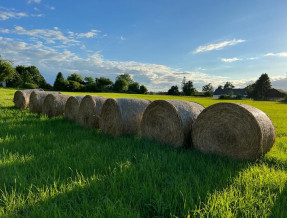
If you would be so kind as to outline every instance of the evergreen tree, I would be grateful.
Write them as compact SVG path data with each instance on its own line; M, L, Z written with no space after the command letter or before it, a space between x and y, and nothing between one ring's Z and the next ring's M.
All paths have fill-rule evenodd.
M60 71L57 75L53 86L54 90L61 91L65 90L66 88L66 82L64 78L62 73Z

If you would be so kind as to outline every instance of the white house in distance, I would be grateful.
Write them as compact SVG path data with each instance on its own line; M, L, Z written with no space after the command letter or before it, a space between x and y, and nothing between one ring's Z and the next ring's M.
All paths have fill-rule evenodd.
M7 82L4 81L0 82L0 85L1 83L0 87L6 87L6 83Z
M248 97L247 96L247 94L246 89L226 89L218 88L214 91L213 96L213 98L219 98L220 96L221 95L226 94L224 95L229 95L231 91L233 93L232 98L234 98L238 96L239 95L243 97L244 98Z

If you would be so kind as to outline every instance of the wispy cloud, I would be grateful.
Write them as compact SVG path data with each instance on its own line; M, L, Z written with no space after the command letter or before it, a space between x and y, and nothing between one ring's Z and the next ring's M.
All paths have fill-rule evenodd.
M272 56L283 57L287 57L287 52L281 52L279 53L268 53L264 56Z
M55 10L56 8L53 6L45 5L45 7L51 10Z
M97 36L100 31L98 30L96 30L92 29L92 30L86 33L73 33L73 35L74 35L78 38L93 38Z
M76 39L87 38L93 38L97 36L100 32L99 30L95 30L93 29L90 31L86 33L77 33L70 31L66 34L61 31L60 31L58 27L54 27L53 29L32 29L28 30L23 27L19 26L15 26L14 29L1 29L0 27L0 32L2 33L11 34L24 35L29 37L32 39L41 39L45 41L47 43L55 44L57 42L64 43L62 44L73 43L78 43L80 42Z
M66 76L72 73L77 73L84 76L101 77L101 76L115 79L117 75L124 73L128 73L137 81L147 86L149 90L156 91L166 91L173 85L180 85L184 75L188 80L192 80L195 86L200 91L203 85L210 83L215 87L228 81L231 81L237 88L241 87L245 87L256 80L255 77L251 82L251 79L235 80L229 77L214 75L203 72L201 68L194 71L188 71L177 68L169 67L165 65L154 64L131 61L115 61L106 59L98 52L94 52L86 57L83 57L76 53L64 48L57 50L54 46L50 48L49 44L46 45L40 41L36 41L33 43L22 42L7 38L0 37L0 49L3 57L14 61L15 65L21 64L28 65L36 65L46 78L48 82L53 83L55 79L57 72L61 71ZM79 48L86 49L83 45L79 45Z
M17 19L19 19L23 17L28 17L28 14L27 14L23 12L17 12L17 11L13 9L3 8L5 7L0 7L0 20Z
M27 0L28 4L35 3L39 4L42 0L28 0L28 2Z
M228 62L228 63L237 61L242 60L236 57L233 58L222 58L221 61L224 62Z
M124 73L128 73L133 76L134 79L147 86L150 90L159 91L168 90L171 86L181 84L184 75L188 79L193 81L195 85L201 89L202 85L206 84L212 81L222 82L227 80L225 77L209 75L202 72L182 71L181 69L173 68L164 65L144 63L131 61L114 61L105 59L99 52L93 53L84 58L75 53L68 50L60 51L54 48L47 46L40 42L32 43L12 41L2 37L0 41L0 49L5 57L14 61L15 65L19 64L30 65L36 65L44 75L48 81L52 83L54 80L57 72L61 71L67 74L74 73L78 73L87 76L99 77L103 76L113 79L118 75Z
M245 42L245 40L239 39L232 39L234 40L220 42L220 43L206 45L204 46L200 46L192 53L199 53L209 51L215 50L219 50L227 46L232 46L240 43Z

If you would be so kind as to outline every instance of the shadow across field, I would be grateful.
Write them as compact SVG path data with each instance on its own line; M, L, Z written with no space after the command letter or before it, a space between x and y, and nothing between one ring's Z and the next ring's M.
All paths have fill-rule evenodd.
M48 119L40 115L31 114L27 116L23 113L24 117L10 118L5 121L6 126L0 126L0 137L4 139L0 143L0 156L2 163L0 167L0 189L3 191L0 204L9 216L54 216L58 215L69 216L87 216L98 215L105 216L117 214L121 215L151 217L156 216L169 217L173 215L182 217L206 200L207 196L230 185L240 172L249 165L245 162L239 162L209 155L204 155L193 149L175 149L161 145L155 141L145 140L138 137L127 137L113 138L103 134L98 131L81 127L62 118ZM15 205L3 196L12 196L13 191L17 193L16 202L26 202Z
M287 183L286 183L284 188L282 192L280 194L276 201L276 202L273 206L270 215L270 217L286 217L286 210L287 194Z

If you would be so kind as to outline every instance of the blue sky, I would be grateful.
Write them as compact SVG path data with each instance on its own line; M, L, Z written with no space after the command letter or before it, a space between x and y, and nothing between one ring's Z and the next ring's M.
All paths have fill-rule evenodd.
M77 73L86 76L100 77L104 76L114 80L117 75L128 72L137 81L154 91L166 91L173 85L180 85L184 76L193 82L198 91L204 85L211 82L215 88L226 81L230 81L238 88L243 87L255 81L263 73L268 73L272 81L273 87L280 88L287 91L287 12L287 0L243 0L239 1L227 0L124 0L87 0L83 1L51 0L0 0L0 55L7 59L13 60L15 65L33 65L37 66L48 82L53 84L56 74L60 71L66 76L72 73Z

